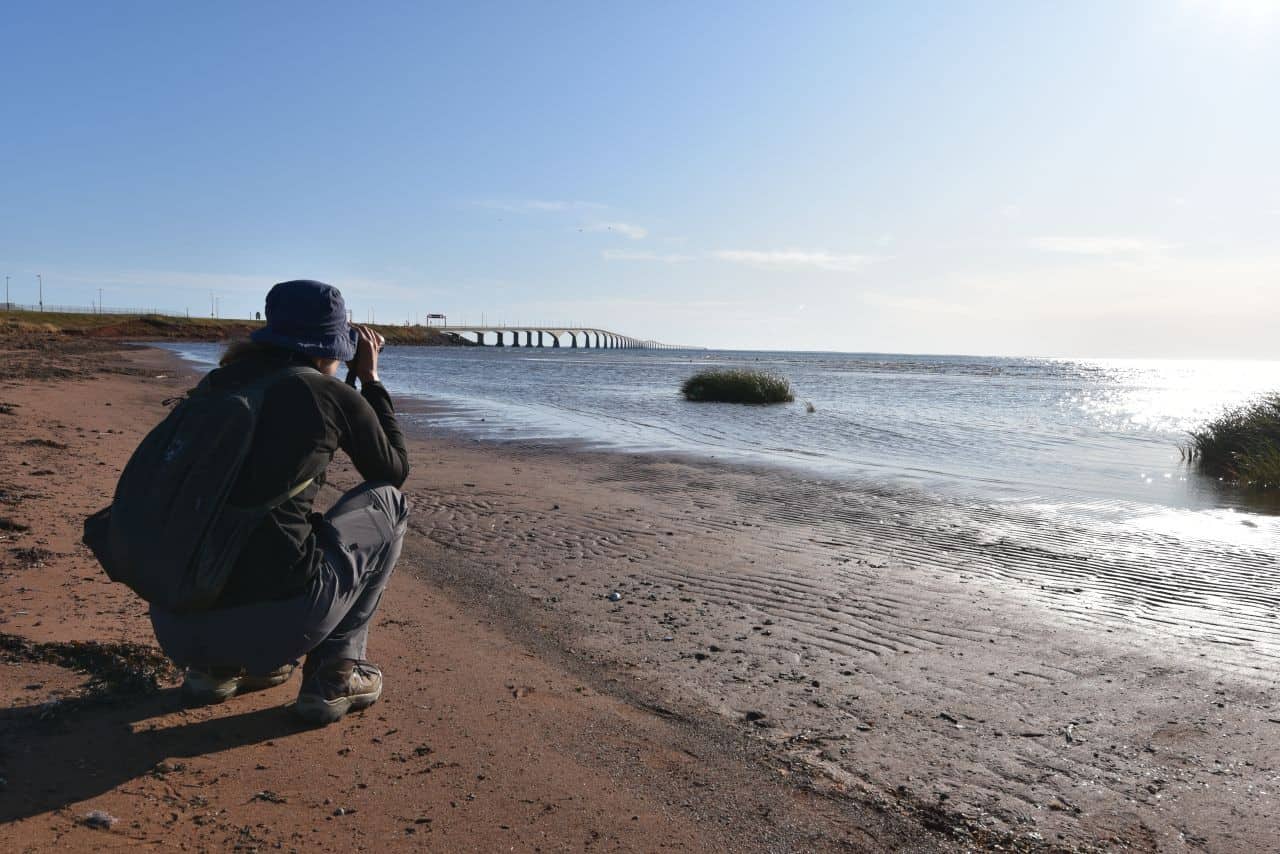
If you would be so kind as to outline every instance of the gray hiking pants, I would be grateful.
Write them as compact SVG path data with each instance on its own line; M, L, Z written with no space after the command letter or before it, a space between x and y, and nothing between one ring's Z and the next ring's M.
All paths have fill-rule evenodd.
M408 514L407 500L395 486L366 483L344 494L316 527L325 558L306 592L292 598L187 614L176 614L151 606L151 619L158 642L167 656L181 666L240 666L251 675L262 675L309 655L313 665L336 659L364 660L370 624L401 550Z

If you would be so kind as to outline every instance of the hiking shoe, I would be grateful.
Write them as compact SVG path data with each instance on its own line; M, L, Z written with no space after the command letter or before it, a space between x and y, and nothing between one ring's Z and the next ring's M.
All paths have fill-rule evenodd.
M347 712L365 708L373 704L380 696L383 684L382 673L378 667L366 661L339 659L318 666L314 671L305 674L295 707L297 714L309 723L327 724L340 720Z
M187 668L182 688L183 694L189 701L201 704L220 703L235 695L277 686L288 681L295 667L290 663L262 676L249 676L243 668L225 667Z

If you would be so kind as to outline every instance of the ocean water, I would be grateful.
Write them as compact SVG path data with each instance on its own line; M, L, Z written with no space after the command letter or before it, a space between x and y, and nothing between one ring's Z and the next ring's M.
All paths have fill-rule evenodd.
M405 406L407 419L427 429L451 431L497 441L571 441L606 449L672 452L782 466L830 478L897 486L910 491L1041 508L1044 513L1199 532L1233 541L1280 536L1276 506L1193 471L1180 457L1188 431L1227 408L1280 388L1280 362L1085 360L819 353L405 347L385 350L380 371L394 395L436 404L423 410ZM766 407L684 402L677 391L681 380L706 367L752 367L784 374L796 389L797 403ZM216 344L167 345L195 362L212 363L220 350Z
M817 353L550 350L509 348L390 348L383 353L381 372L405 420L423 431L452 433L498 443L559 443L632 453L658 451L764 467L757 491L737 497L783 525L777 536L799 536L804 549L848 548L855 555L874 552L889 559L1021 592L1070 620L1150 627L1161 640L1176 637L1250 668L1269 667L1280 657L1280 510L1275 503L1198 474L1180 458L1187 432L1228 408L1280 388L1280 364L1263 362L1071 360ZM748 366L787 375L798 393L796 404L767 407L687 403L678 395L679 382L703 367ZM218 345L162 345L205 367L217 361ZM815 565L810 583L837 590L843 582Z

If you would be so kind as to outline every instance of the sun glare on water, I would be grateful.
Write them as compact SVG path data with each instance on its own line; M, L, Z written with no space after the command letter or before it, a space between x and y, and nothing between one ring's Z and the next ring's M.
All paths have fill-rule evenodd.
M1280 363L1258 361L1100 359L1078 361L1106 372L1106 380L1087 390L1078 401L1080 407L1106 429L1123 430L1133 427L1175 434L1182 434L1221 414L1227 408L1242 405L1274 390L1276 377L1280 375Z

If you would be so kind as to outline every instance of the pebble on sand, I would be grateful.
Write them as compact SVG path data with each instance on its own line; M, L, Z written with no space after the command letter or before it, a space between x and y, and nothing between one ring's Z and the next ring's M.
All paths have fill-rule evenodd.
M84 825L91 828L100 829L110 829L118 822L117 818L101 810L92 810L84 815L81 820Z

